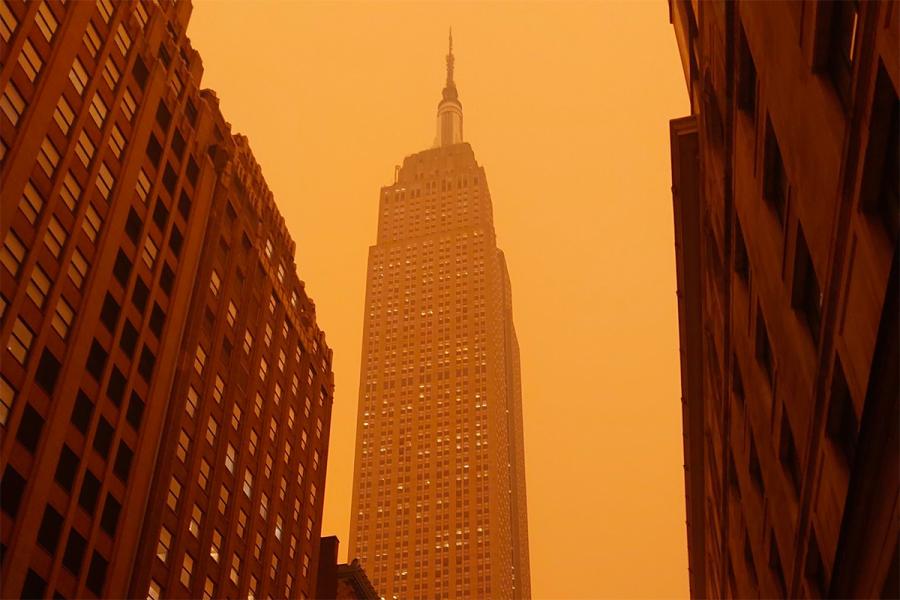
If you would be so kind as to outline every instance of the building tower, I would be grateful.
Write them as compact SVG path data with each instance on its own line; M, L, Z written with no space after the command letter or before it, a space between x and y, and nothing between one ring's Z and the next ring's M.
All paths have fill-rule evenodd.
M484 170L476 161L470 145L462 141L462 108L453 78L452 36L446 83L438 108L436 146L405 158L394 183L381 189L377 243L369 250L350 548L350 556L359 558L377 590L387 598L530 597L519 355L512 319L509 279L503 254L496 246L490 197Z
M2 0L0 8L0 256L0 592L7 598L314 597L332 392L331 353L315 321L315 308L296 273L293 242L244 136L232 135L213 91L201 89L202 61L185 34L191 11L190 1L80 2Z
M900 202L898 164L900 64L900 6L891 2L738 2L723 4L670 0L669 7L691 100L691 115L671 122L671 135L690 588L692 597L840 598L857 597L898 598L898 536L900 532L900 416L898 324Z

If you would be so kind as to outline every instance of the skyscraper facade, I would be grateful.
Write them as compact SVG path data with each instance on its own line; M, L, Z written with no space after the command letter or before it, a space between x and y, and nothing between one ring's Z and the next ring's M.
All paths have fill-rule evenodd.
M462 107L454 81L452 39L445 86L438 110L435 146L406 158L393 183L381 189L377 243L369 250L350 546L350 557L358 557L377 590L386 598L529 598L530 590L519 355L512 319L509 278L503 253L497 248L486 176L463 137Z
M669 5L690 96L691 115L671 122L671 136L690 584L692 597L898 597L900 426L898 379L898 259L898 181L898 90L900 86L900 11L894 2L745 2L723 3L670 0Z
M4 596L29 598L278 596L313 597L333 383L330 354L293 261L294 245L244 137L232 135L213 92L199 89L203 64L185 35L191 8L189 1L4 2L0 2L0 142L2 194L0 205L0 333L4 347L0 365L0 587Z

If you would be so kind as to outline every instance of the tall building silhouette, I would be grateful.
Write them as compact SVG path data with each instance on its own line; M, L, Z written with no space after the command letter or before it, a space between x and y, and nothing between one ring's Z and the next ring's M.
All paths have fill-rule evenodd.
M333 383L330 352L295 267L293 242L245 138L231 133L213 92L201 89L202 62L185 35L191 8L190 2L60 2L0 1L0 170L0 335L3 345L0 361L0 589L5 598L192 597L197 598L261 596L307 598L314 596Z
M898 536L900 532L900 393L898 389L898 290L900 210L898 203L898 90L900 86L900 6L893 2L697 2L670 0L669 6L691 100L691 115L671 122L671 133L690 586L692 597L879 597L898 598Z
M434 147L405 158L392 184L381 189L377 243L369 250L350 545L350 557L358 557L377 590L386 598L529 598L530 590L519 355L512 319L510 283L503 253L496 246L490 196L484 169L476 162L471 146L463 141L463 113L453 76L454 61L451 36L446 82L437 113L437 132Z

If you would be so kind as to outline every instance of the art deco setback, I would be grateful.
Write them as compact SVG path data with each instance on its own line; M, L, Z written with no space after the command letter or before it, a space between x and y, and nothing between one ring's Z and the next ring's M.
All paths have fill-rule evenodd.
M671 136L684 430L685 474L691 594L695 597L897 597L900 447L898 404L898 227L900 220L898 205L898 89L900 85L900 11L894 2L694 2L671 0L669 6L691 99L691 115L671 122Z
M0 2L0 139L2 194L0 205L0 335L4 341L0 380L0 544L3 594L19 597L187 597L262 596L306 598L314 596L333 385L330 353L293 261L294 246L245 138L232 134L213 92L199 89L203 65L184 34L192 8L189 2L23 2Z

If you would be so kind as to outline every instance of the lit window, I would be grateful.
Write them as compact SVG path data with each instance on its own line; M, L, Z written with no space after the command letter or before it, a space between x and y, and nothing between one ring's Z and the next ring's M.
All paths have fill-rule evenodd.
M43 207L44 201L30 180L26 184L22 199L19 204L20 209L30 223L34 225Z
M7 42L11 39L12 33L16 28L17 24L17 20L11 11L8 3L3 1L0 5L0 38L5 42Z
M246 496L249 498L252 496L252 488L253 476L249 469L245 469L245 474L243 486L243 490Z
M85 213L85 217L82 223L82 228L90 241L95 242L99 233L100 228L102 224L101 218L91 203L89 203Z
M83 283L87 273L88 267L87 260L79 250L76 247L73 252L68 273L70 278L76 287L80 287Z
M35 16L35 21L46 40L46 41L50 42L58 26L57 21L47 3L45 1L41 3Z
M54 144L49 138L45 138L42 143L40 150L37 157L37 162L48 177L52 178L59 160L59 154Z
M193 565L193 560L190 554L186 552L184 556L183 564L180 576L180 580L182 584L186 587L190 588L191 577Z
M167 497L167 504L172 511L176 511L179 498L182 487L179 481L173 477L170 482L170 486Z
M228 325L233 327L236 321L237 311L236 305L231 301L229 301L229 305L227 311L226 320Z
M198 344L197 349L195 355L194 367L195 371L198 375L202 375L202 372L204 368L207 356L206 352L201 345Z
M243 345L244 352L249 355L251 351L253 340L253 338L248 328L245 334Z
M197 405L199 401L199 394L192 385L190 385L187 392L186 403L185 409L189 416L193 418Z
M232 414L233 413L232 419L232 423L233 427L236 431L239 429L241 414L241 410L236 402L233 406Z
M61 295L57 302L57 306L52 323L53 328L59 335L62 339L66 339L69 329L74 318L74 310Z
M54 119L63 134L68 134L70 128L74 120L74 112L64 96L60 96L57 106L54 112Z
M134 5L134 13L140 23L142 28L146 26L149 17L146 11L140 2L136 2Z
M107 60L104 67L103 76L105 81L110 89L114 90L120 76L119 72L113 61L111 55Z
M48 227L45 235L44 242L55 258L59 258L64 242L67 237L67 232L55 216L52 216L48 224Z
M230 579L236 586L239 582L240 558L236 553L233 556L232 566L230 572Z
M118 27L115 39L116 44L118 48L123 55L127 55L129 49L131 44L131 40L124 27L120 22Z
M89 22L83 37L83 42L92 57L96 57L101 45L101 39L96 29L93 24Z
M9 80L3 95L0 99L0 107L15 127L21 115L25 109L25 102L15 85Z
M60 190L60 195L68 209L72 212L74 212L81 194L81 189L77 182L70 171L68 171L63 180L63 185Z
M206 437L207 440L210 445L214 445L218 426L216 421L214 417L210 415L208 422Z
M198 476L198 483L201 488L205 490L208 484L211 468L209 463L205 458L201 460L201 465L200 470Z
M185 462L189 448L190 443L188 433L182 429L180 433L179 441L178 446L176 449L176 453L181 462Z
M222 401L224 392L224 382L217 373L215 380L213 392L213 396L216 402L219 403Z
M191 519L189 525L189 530L191 534L195 537L199 537L201 519L203 514L199 505L195 504L193 508Z
M21 318L17 318L13 326L7 347L9 351L18 362L24 366L27 358L27 355L32 343L34 335L32 331L28 326Z
M213 600L214 582L210 577L206 577L204 587L203 600ZM216 556L216 560L218 560L218 553ZM136 6L140 6L139 4Z
M49 277L39 264L35 264L32 273L27 289L27 294L38 308L42 307L51 285Z
M210 285L210 289L214 295L218 295L220 287L221 281L219 275L215 269L211 272Z
M138 174L136 186L136 192L142 203L146 204L147 198L150 190L151 182L142 167Z
M116 158L121 158L125 143L125 139L118 125L113 125L108 142L109 147Z
M89 109L89 113L98 127L98 128L102 128L103 124L108 112L108 110L105 104L99 94L95 94L92 99Z
M220 548L222 543L222 535L218 530L214 530L211 541L210 556L215 562L219 561L220 552Z
M76 56L69 74L69 78L74 88L79 96L82 95L87 84L89 78L86 70L78 57Z
M23 45L17 61L30 81L34 82L43 64L39 55L30 40L26 39Z
M129 89L126 89L123 95L122 102L122 111L126 118L126 120L130 122L133 118L136 110L136 102Z
M149 269L152 269L158 254L158 248L151 238L148 236L145 241L142 253L142 258Z
M230 473L234 474L236 455L236 451L234 446L230 442L227 448L225 461L226 467Z
M162 526L157 550L157 557L164 563L166 562L172 539L171 532L164 526ZM157 593L159 591L157 585Z
M103 20L108 24L112 17L114 9L113 7L112 0L97 0L97 6L100 14Z
M219 501L218 508L223 515L226 511L228 502L230 494L228 488L223 485L220 489Z
M160 600L161 596L161 587L159 583L154 580L151 580L150 585L147 596L147 600Z
M94 150L94 146L92 142L85 131L82 131L79 138L75 151L76 154L86 168L88 167L93 156Z

